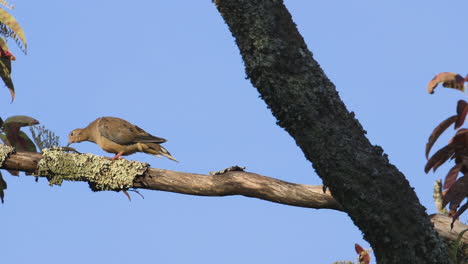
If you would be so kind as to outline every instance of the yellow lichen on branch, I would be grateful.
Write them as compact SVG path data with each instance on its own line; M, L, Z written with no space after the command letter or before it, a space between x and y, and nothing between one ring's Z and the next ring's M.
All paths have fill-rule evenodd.
M47 176L50 185L61 185L63 180L76 181L88 181L91 187L94 191L109 190L117 190L126 189L132 187L135 177L145 173L150 164L133 161L123 160L116 160L112 161L108 159L91 154L73 154L64 152L59 149L43 149L43 158L39 161L37 170L35 175Z

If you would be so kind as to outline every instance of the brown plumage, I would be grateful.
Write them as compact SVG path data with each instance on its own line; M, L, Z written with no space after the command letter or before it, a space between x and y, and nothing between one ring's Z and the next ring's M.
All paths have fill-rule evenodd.
M73 130L68 137L68 145L76 142L89 141L93 142L100 146L104 151L117 154L111 159L116 159L123 155L129 155L138 152L142 152L157 156L164 156L172 160L177 161L165 148L159 144L166 142L166 139L154 136L148 133L142 129L122 119L114 117L101 117L90 123L86 128Z

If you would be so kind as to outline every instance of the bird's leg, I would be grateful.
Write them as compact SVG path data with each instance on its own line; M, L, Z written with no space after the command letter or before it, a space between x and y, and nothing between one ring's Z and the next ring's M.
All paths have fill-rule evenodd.
M109 160L123 159L120 157L123 153L124 152L120 152L118 153L112 158Z

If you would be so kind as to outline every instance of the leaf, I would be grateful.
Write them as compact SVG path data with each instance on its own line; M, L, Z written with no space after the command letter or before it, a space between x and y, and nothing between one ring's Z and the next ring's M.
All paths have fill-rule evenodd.
M45 126L30 126L29 129L31 133L32 138L37 147L41 150L45 148L51 148L55 146L59 146L60 142L59 137L55 135L55 133L50 130L45 128ZM77 151L72 148L71 149L76 152Z
M428 173L433 167L434 171L442 164L446 161L454 154L457 147L456 144L452 143L444 147L438 151L430 158L426 164L424 169L425 173Z
M449 202L450 204L450 209L455 209L455 211L463 200L464 200L468 193L468 176L463 176L456 181L446 193L443 198L443 202L442 206L445 207Z
M459 145L466 147L468 146L468 129L459 129L456 133L454 137L449 141L449 144L453 143Z
M1 203L4 203L4 190L7 189L7 184L3 178L1 174L1 171L0 173L0 199Z
M18 151L22 151L37 152L37 149L34 143L33 142L25 132L21 131L19 133L20 140L15 144L17 145L13 146Z
M5 63L3 59L0 59L0 76L4 82L7 88L9 89L12 99L11 101L13 102L15 98L15 94L14 87L11 77L10 71L9 68L11 69L11 64L9 63Z
M454 129L458 129L464 122L466 118L468 111L468 104L467 102L463 100L459 100L457 104L457 120L455 123Z
M23 51L25 54L27 51L27 44L24 32L23 30L15 18L6 11L4 9L0 8L0 23L2 23L1 31L3 31L5 35L14 39L18 45Z
M463 206L459 208L455 214L454 214L452 218L451 229L453 229L453 225L457 218L466 211L467 208L468 210L468 202L466 202Z
M428 155L432 147L435 142L444 131L453 123L457 120L458 116L456 115L454 115L441 122L433 131L430 136L426 145L426 149L425 154L427 159L428 157Z
M445 178L444 183L443 189L445 190L450 188L456 180L459 173L463 165L464 164L461 163L457 164L453 167L452 167L448 173Z
M39 121L31 117L27 116L21 116L13 116L6 119L3 125L3 129L6 135L7 142L4 143L13 147L18 151L27 151L36 152L36 147L31 139L23 131L19 131L21 127L34 125L39 124Z
M443 72L438 74L429 82L427 86L427 91L431 94L435 93L434 92L435 87L436 88L438 84L442 83L443 86L447 88L452 88L464 92L464 85L465 79L460 75L455 73L447 72Z
M5 84L10 91L12 97L12 101L14 100L15 96L14 88L13 83L11 77L11 60L15 60L16 59L14 55L10 53L7 45L3 38L0 37L0 74Z
M4 126L6 125L17 124L21 127L26 126L36 125L39 124L39 121L31 117L23 115L15 115L17 116L12 116L8 118L4 121Z
M370 262L370 256L368 252L362 248L359 244L355 243L355 250L359 255L359 264L369 264Z
M461 244L461 240L465 232L468 231L468 229L466 229L459 233L459 234L451 249L450 255L450 259L451 259L453 263L457 263L457 256L458 248L459 248ZM452 221L451 227L453 228L453 223Z
M357 254L361 254L361 252L365 251L359 244L355 243L355 250Z
M0 37L0 57L8 58L10 60L16 60L15 56L10 52L8 46L6 42L3 38ZM11 69L10 70L11 72Z

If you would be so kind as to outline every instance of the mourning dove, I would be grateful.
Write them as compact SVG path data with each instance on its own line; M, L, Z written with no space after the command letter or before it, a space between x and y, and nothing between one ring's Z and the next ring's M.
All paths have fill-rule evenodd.
M158 156L162 155L172 160L177 161L165 148L159 144L166 142L166 139L154 136L148 133L142 129L122 119L114 117L101 117L90 123L86 128L73 130L68 137L68 145L76 142L89 141L93 142L100 146L104 151L117 154L111 159L116 159L123 155L129 155L138 152L142 152L153 155Z

